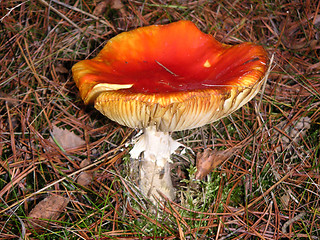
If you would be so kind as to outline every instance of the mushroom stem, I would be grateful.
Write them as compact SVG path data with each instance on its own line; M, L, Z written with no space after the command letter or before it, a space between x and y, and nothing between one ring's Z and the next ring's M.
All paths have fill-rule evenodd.
M165 163L164 167L156 165L158 164L147 159L143 159L140 166L140 171L139 173L140 181L139 185L141 193L143 194L154 203L156 203L158 198L158 200L163 200L159 192L171 200L175 200L175 190L172 184L170 172L170 166L169 162Z
M153 202L156 203L156 199L162 200L162 196L158 193L160 192L172 201L175 197L175 190L172 185L172 182L170 174L170 163L171 161L170 156L178 147L183 145L172 139L168 132L162 132L156 131L156 127L148 127L144 129L144 134L140 136L134 147L130 152L132 158L138 159L141 153L143 152L141 160L139 176L140 180L140 184L139 184L141 192L146 196Z

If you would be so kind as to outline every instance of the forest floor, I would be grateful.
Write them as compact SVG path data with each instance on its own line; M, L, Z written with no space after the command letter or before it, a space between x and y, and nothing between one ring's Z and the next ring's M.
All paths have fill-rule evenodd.
M320 153L320 1L290 1L280 0L222 1L90 0L0 0L0 178L0 239L7 239L320 239ZM84 105L72 77L71 68L78 61L96 56L108 40L120 33L144 26L174 22L182 19L190 20L202 31L215 37L218 41L232 45L244 42L253 42L263 46L273 60L270 74L265 86L255 98L230 116L201 128L172 133L173 138L192 149L194 153L203 152L205 148L223 150L238 148L231 157L220 164L201 180L194 180L196 169L196 156L191 152L173 156L172 175L178 198L159 205L155 211L150 209L148 201L139 193L137 179L130 173L133 167L129 153L131 141L139 131L121 126L105 117L92 107Z

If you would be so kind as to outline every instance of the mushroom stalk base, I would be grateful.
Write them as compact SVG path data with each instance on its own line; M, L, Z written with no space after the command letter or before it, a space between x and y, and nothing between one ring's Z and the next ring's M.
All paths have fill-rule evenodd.
M174 200L175 196L175 190L173 187L170 174L170 156L178 147L183 145L172 139L169 133L156 131L155 127L149 127L144 130L144 134L140 136L134 147L130 152L132 158L138 159L142 152L139 174L140 181L139 186L142 193L149 198L152 202L156 203L156 199L163 200L159 192L171 200Z

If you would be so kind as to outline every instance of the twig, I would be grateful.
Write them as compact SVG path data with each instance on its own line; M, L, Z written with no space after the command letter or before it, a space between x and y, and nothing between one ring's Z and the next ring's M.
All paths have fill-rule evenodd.
M282 229L283 234L287 234L287 232L288 234L287 229L289 226L290 225L295 222L303 218L306 214L306 212L301 212L301 213L297 215L283 224Z
M176 77L178 76L178 75L171 71L162 64L156 60L155 61L155 62L165 69L165 70Z
M9 9L10 8L7 8L8 12L0 19L0 22L4 22L2 21L8 16L9 16L12 11L17 8L29 1L29 0L26 1L21 3ZM1 4L1 0L0 2Z

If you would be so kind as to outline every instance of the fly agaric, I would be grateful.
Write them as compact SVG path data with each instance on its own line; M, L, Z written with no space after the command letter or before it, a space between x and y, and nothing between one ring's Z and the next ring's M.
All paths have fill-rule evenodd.
M181 144L171 138L170 132L196 128L216 121L232 113L253 98L258 92L266 76L268 60L267 53L262 47L251 43L244 43L233 46L220 43L211 36L201 32L192 22L183 20L165 25L158 25L143 27L127 32L122 33L111 39L95 58L78 62L72 67L73 76L82 98L86 104L94 103L95 108L112 120L128 127L143 129L143 134L130 152L132 158L137 159L141 156L141 163L139 173L140 180L139 185L141 192L154 201L161 198L160 192L171 200L175 198L175 191L172 185L170 173L170 156Z

